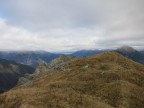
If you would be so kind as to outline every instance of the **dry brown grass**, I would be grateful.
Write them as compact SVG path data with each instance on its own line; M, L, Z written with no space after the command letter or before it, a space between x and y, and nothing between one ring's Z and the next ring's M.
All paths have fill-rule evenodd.
M144 108L144 69L143 65L141 65L123 57L123 56L113 52L108 52L110 53L106 53L94 56L87 57L76 60L69 63L69 67L72 69L71 72L52 73L35 82L33 86L29 87L15 89L0 95L0 108ZM88 63L88 68L83 68L87 65Z

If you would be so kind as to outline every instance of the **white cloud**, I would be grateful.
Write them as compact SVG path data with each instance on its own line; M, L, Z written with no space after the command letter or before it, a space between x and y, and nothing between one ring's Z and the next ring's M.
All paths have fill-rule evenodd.
M133 46L140 48L144 48L144 15L143 13L144 9L143 4L144 6L144 0L75 0L71 1L65 0L8 0L0 0L0 15L2 15L0 21L0 49L2 50L6 49L9 50L39 50L56 51L85 49L108 48L112 48L127 44Z
M7 25L4 20L1 20L0 23L0 31L1 37L0 35L1 40L0 41L0 45L2 50L44 50L53 51L74 50L76 46L77 47L76 49L92 48L91 42L93 42L93 39L97 40L97 38L95 36L97 33L91 30L83 29L76 30L52 29L49 30L44 32L30 32L24 29L15 27L10 25ZM87 39L86 35L91 35L90 38ZM81 33L83 30L83 36L82 33Z

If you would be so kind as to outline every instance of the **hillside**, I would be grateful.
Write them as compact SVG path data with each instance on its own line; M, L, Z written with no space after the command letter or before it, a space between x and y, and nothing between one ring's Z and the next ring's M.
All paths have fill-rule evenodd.
M116 52L117 52L128 58L133 60L142 64L144 64L144 53L141 51L139 51L131 47L127 46L123 46L123 47L117 49Z
M76 59L76 57L72 55L61 55L61 56L53 60L49 63L45 64L47 63L43 63L39 64L39 65L33 74L27 74L20 78L18 82L17 86L28 86L33 84L33 82L39 79L51 72L55 73L53 72L66 71L70 71L69 66L68 68L68 63L71 62L71 61Z
M68 71L69 70L68 65L69 62L76 59L76 57L72 55L61 55L60 57L53 60L49 63L47 64L44 63L40 64L38 68L37 68L35 73L39 73L40 74L49 72L54 71L58 71L56 72L63 71Z
M34 82L32 86L23 87L19 87L9 91L0 95L0 108L143 108L144 106L144 67L140 64L128 59L117 53L113 52L109 52L105 53L73 60L67 63L67 67L71 70L67 71L60 70L59 72L50 71L46 74L40 79Z
M34 72L34 68L30 67L25 65L19 64L13 61L3 60L5 59L0 59L0 92L6 91L13 87L17 84L18 79L24 75L24 74L28 73L32 73Z
M4 51L2 52L1 50L0 54L0 58L8 60L12 60L17 62L18 63L19 63L32 66L35 67L40 63L43 62L47 62L47 63L56 58L59 57L59 54L55 54L47 52L41 51L23 51L17 52L19 51L14 51L8 52Z

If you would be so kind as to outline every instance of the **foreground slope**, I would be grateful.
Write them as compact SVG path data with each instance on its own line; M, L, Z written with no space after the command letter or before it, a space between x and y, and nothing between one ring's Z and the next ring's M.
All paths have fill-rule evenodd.
M144 108L144 69L143 65L139 64L120 55L114 52L109 52L93 56L91 56L75 60L67 63L69 71L65 71L61 70L60 72L48 72L47 76L46 74L40 79L35 82L32 86L26 87L21 87L11 90L10 91L0 95L0 107L3 108Z

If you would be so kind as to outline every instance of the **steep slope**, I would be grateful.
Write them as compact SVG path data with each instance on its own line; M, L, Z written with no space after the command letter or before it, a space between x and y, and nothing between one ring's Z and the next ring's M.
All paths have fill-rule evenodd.
M109 52L93 56L91 56L79 59L73 60L67 64L71 71L65 71L61 70L58 72L50 72L46 75L45 75L40 79L36 81L32 86L26 87L20 87L12 90L1 95L0 96L0 107L3 108L42 108L99 108L144 108L144 102L144 66L140 64L126 58L117 53L113 52Z
M18 85L16 86L27 86L32 85L34 81L39 79L43 76L46 75L51 72L67 71L71 71L70 70L68 66L68 63L76 59L76 57L72 55L61 55L61 56L53 60L49 63L48 64L44 63L39 64L39 65L33 74L27 74L20 78L18 82Z
M72 54L73 55L77 57L82 57L89 56L97 54L102 54L100 53L111 51L109 50L79 50L81 51L77 51Z
M66 63L76 59L76 57L72 55L61 55L60 57L51 61L51 62L47 64L44 63L44 65L42 62L41 66L40 64L36 71L37 75L38 73L42 74L42 71L44 74L44 72L48 73L47 72L55 71L59 72L60 71L67 71L70 69L66 66L68 66L68 63Z
M144 64L144 54L141 52L136 50L131 47L127 46L123 46L123 47L117 49L116 52L117 52L128 58L129 58L137 62Z
M44 61L45 62L49 62L54 59L60 56L58 55L60 54L55 54L47 52L41 51L26 51L18 52L14 51L16 52L0 52L0 58L8 60L12 60L22 64L29 65L35 67L39 64L39 63Z
M34 72L34 69L30 67L25 65L19 64L15 62L2 59L0 59L0 92L6 91L7 90L13 87L17 84L18 79L23 76L23 75L27 73L31 73Z

